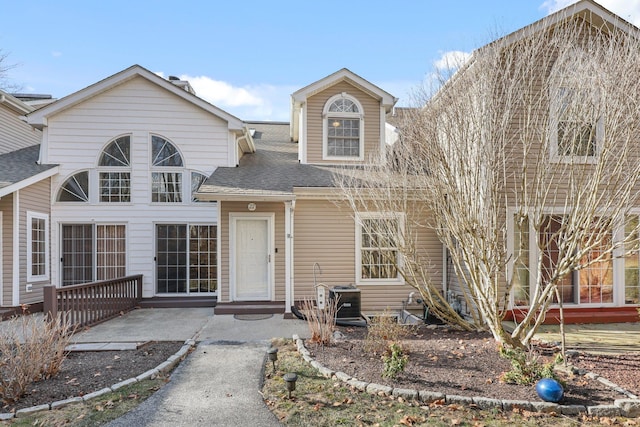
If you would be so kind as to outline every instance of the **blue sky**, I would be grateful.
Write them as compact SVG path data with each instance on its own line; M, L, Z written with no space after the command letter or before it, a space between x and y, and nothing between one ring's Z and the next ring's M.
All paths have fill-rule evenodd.
M7 75L11 83L21 85L21 92L46 93L59 99L136 63L163 76L175 75L189 80L199 96L244 120L289 120L289 95L296 90L345 67L400 98L399 105L407 105L411 94L429 75L438 61L452 52L469 52L494 38L518 29L575 1L571 0L386 0L266 1L262 0L212 1L34 0L22 2L4 0L1 7L3 18L0 28L0 50L8 56L6 63L17 65ZM640 0L600 0L601 4L636 25L640 24Z

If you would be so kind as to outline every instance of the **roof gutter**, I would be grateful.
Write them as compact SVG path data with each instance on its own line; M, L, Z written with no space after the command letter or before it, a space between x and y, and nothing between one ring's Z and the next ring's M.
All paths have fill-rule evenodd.
M55 165L55 167L39 173L35 175L12 184L2 188L0 188L0 198L8 195L24 188L28 186L43 180L52 176L59 172L59 167Z
M236 201L253 202L257 201L264 202L277 202L294 201L297 196L290 194L234 194L212 193L196 193L195 195L198 200L206 202L223 201Z
M5 105L12 110L18 113L27 114L34 110L34 108L26 104L14 97L1 91L0 92L0 104Z
M255 153L256 149L254 141L250 130L247 125L243 125L243 134L236 139L236 143L242 148L241 141L246 141L247 148L242 150L245 153Z

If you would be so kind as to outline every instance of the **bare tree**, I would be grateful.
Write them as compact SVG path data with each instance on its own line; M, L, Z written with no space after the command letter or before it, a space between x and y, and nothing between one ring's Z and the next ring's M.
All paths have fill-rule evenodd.
M4 90L8 90L15 91L19 86L11 82L8 75L9 71L15 68L18 65L8 63L8 58L9 54L1 48L0 51L0 89Z
M433 94L422 92L419 107L401 126L401 137L389 159L371 162L376 166L365 167L358 180L337 179L353 209L403 209L397 198L411 200L412 206L423 205L425 217L409 225L433 227L448 251L460 285L457 290L471 311L463 321L455 316L445 318L469 328L488 329L499 343L515 347L527 347L551 306L578 302L613 303L613 259L626 257L637 248L638 215L631 210L637 206L640 183L640 111L637 100L640 94L640 39L634 27L593 26L580 16L569 17L553 27L536 24L477 50L467 62ZM435 311L456 312L445 307L449 299L439 295L439 289L413 270L423 271L412 261L398 266L428 300L444 304ZM516 314L517 324L511 332L504 329L503 320L508 310ZM415 259L413 248L404 248L406 259Z

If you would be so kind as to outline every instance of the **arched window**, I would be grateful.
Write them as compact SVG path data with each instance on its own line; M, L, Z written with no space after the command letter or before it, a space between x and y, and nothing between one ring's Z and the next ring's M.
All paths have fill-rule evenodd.
M203 183L205 182L208 177L205 175L201 173L193 171L192 173L191 171L191 194L192 200L195 200L195 194Z
M581 159L587 161L594 159L598 152L598 146L603 134L601 110L599 105L600 98L596 83L600 72L593 58L586 52L578 48L574 48L565 52L557 59L551 72L550 87L550 142L552 158L561 161L565 159L573 161Z
M62 202L89 202L89 179L87 171L82 171L73 175L66 180L61 187L58 194L57 201Z
M353 97L344 92L329 99L326 103L323 112L323 158L337 160L364 160L363 136L364 130L364 112L359 102Z
M99 180L100 202L130 202L131 198L130 192L131 188L130 175L130 136L124 136L111 141L102 152L98 163L99 171Z
M152 202L159 202L178 203L182 202L183 161L179 152L175 146L170 142L162 137L153 135L151 139L152 157Z

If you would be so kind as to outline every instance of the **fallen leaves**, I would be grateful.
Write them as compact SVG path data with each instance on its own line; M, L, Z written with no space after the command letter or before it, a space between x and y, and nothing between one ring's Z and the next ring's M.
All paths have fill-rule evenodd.
M419 423L423 423L425 421L425 417L419 417L410 415L406 415L400 419L399 423L406 426L413 426Z
M71 379L64 384L76 386L79 385L77 378L73 378Z

